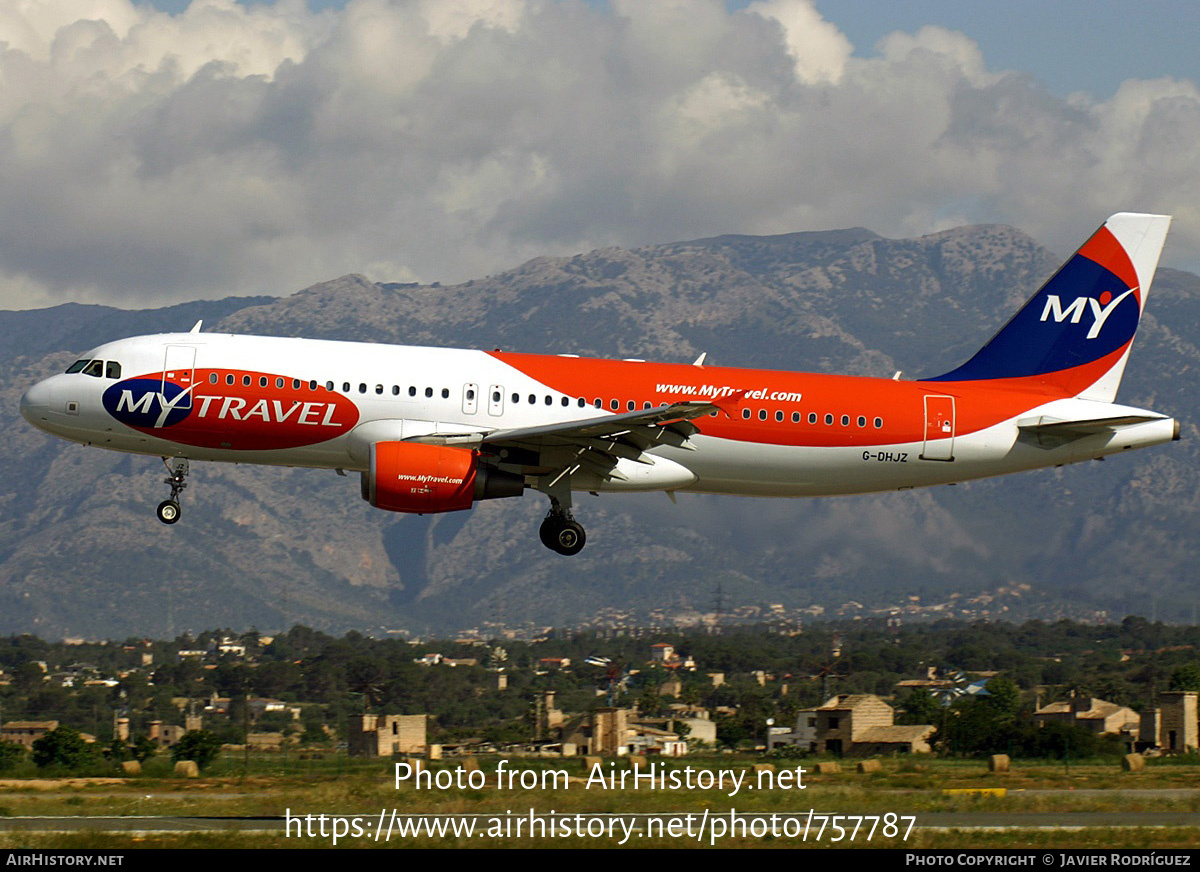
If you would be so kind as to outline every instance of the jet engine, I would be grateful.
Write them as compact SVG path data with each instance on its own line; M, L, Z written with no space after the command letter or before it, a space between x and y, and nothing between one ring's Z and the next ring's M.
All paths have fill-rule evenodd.
M374 507L396 512L428 514L470 509L476 500L522 496L525 478L517 474L500 470L479 462L479 452L467 449L398 441L381 441L370 445L370 469L361 474L362 496Z

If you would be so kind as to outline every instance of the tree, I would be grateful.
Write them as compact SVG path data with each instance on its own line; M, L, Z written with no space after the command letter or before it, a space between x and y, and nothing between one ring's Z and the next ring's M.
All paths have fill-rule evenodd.
M1200 664L1192 662L1175 669L1170 676L1169 689L1173 691L1200 691Z
M191 760L202 770L215 760L221 750L222 742L219 736L209 731L203 730L195 730L187 732L172 749L172 756L174 761Z
M927 724L936 725L940 724L944 712L943 708L929 692L923 688L913 688L900 702L901 711L897 716L895 722L901 725L923 725Z
M0 741L0 772L10 771L20 764L25 758L26 754L24 747L20 744L6 741Z
M37 739L32 746L32 757L35 764L40 768L57 765L72 769L80 768L96 760L97 753L93 746L84 740L79 732L67 726L62 726Z
M1016 684L1008 678L997 677L990 680L986 685L987 696L983 698L987 705L1000 717L1011 719L1016 717L1020 703L1020 691Z
M134 759L141 763L156 755L158 751L158 747L154 741L145 736L140 736L133 742L130 753Z
M114 737L110 743L104 748L102 752L105 757L113 762L120 763L130 759L130 750L125 741L119 737Z

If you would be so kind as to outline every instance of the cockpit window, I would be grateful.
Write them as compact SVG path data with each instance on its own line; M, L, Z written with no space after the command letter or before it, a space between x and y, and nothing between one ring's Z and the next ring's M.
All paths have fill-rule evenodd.
M83 374L95 377L102 377L103 373L103 361L99 360L91 360L83 370Z
M120 379L122 370L119 362L113 361L106 362L105 377L109 379Z
M90 359L81 359L73 363L66 371L67 374L79 373L91 362Z

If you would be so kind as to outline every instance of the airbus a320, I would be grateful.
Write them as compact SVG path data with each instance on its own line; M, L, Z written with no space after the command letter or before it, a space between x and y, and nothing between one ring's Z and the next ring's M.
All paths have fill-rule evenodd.
M1168 228L1169 216L1120 213L1110 217L981 350L958 368L932 379L906 380L746 369L684 364L203 333L198 323L191 332L133 337L104 344L24 393L21 414L39 429L74 442L164 458L171 494L156 509L162 523L176 524L191 461L218 461L358 471L363 499L386 511L421 514L467 510L478 500L517 498L532 488L549 497L549 511L539 530L542 543L559 554L576 555L585 544L585 530L572 514L573 493L654 491L795 497L855 494L951 483L1098 458L1179 439L1180 425L1170 416L1114 403Z

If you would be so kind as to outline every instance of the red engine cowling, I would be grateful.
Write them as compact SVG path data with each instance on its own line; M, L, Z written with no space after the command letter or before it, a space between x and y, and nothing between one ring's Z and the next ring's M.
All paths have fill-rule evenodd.
M522 495L524 487L524 477L478 464L478 452L466 449L397 441L376 442L370 448L370 470L362 474L363 497L373 506L390 511L429 514L469 509L476 500Z

